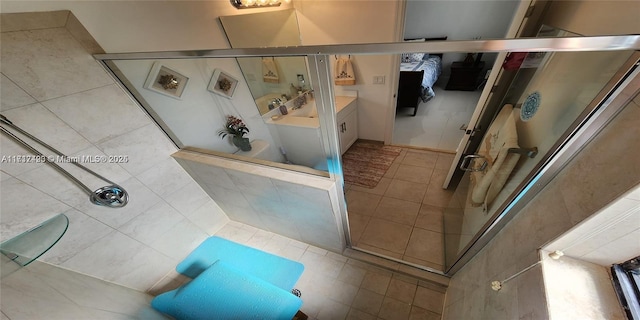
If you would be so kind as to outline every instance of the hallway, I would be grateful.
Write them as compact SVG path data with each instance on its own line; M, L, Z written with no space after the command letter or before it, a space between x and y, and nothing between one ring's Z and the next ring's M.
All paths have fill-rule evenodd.
M373 189L352 185L346 185L346 196L352 240L355 247L367 250L398 259L439 270L444 269L443 232L443 212L454 192L441 188L454 156L453 154L405 148L401 152L378 185Z

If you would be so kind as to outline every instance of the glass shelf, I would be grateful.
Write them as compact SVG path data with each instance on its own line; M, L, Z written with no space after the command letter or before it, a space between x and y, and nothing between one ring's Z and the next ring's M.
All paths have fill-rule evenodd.
M68 218L63 214L58 214L52 218L29 230L19 235L0 244L0 252L21 266L26 266L46 252L57 243L67 230L69 222Z

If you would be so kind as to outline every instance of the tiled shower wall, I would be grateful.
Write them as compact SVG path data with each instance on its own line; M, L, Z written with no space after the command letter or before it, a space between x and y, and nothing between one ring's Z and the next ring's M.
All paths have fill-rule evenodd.
M192 151L183 150L173 155L176 159L228 215L231 220L240 222L341 254L345 247L344 234L340 226L337 192L334 181L324 178L302 173L230 160Z
M444 319L548 319L548 314L541 269L539 265L511 280L498 292L491 290L490 283L495 280L503 280L538 261L538 249L581 222L640 183L640 163L637 159L640 155L640 94L624 108L625 109L591 142L511 221L462 269L452 277L446 296Z
M141 292L64 269L49 264L36 261L28 266L5 276L4 267L1 284L2 296L1 319L124 319L167 319L151 308L150 303L152 296ZM3 268L7 263L14 263L1 255Z
M142 291L147 291L173 269L177 263L202 241L230 221L219 207L170 156L178 150L155 124L113 81L66 27L70 16L58 13L45 29L36 26L33 30L2 32L1 99L2 114L19 126L66 154L72 156L123 155L128 160L120 163L82 163L88 167L125 188L131 197L128 206L116 209L92 205L83 191L48 165L40 163L14 163L9 156L28 155L28 151L2 134L0 138L1 155L9 157L0 164L1 198L0 236L4 241L60 213L66 214L70 221L69 229L60 242L40 259L53 264ZM108 184L68 164L61 164L93 190Z

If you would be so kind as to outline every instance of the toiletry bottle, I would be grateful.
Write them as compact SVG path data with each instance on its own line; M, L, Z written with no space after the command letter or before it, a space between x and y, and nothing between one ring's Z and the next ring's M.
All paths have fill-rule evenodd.
M280 113L283 115L287 115L288 113L288 111L286 105L283 103L281 103L279 107Z

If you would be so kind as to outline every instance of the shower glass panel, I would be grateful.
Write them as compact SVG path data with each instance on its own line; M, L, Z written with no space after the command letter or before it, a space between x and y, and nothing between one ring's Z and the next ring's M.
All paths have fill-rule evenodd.
M321 136L318 115L313 96L309 89L311 83L306 78L306 91L298 93L296 89L295 94L288 89L276 90L267 85L269 99L253 99L247 84L235 58L202 58L198 59L146 59L109 61L108 65L132 94L180 149L189 148L202 152L328 177L327 158ZM279 65L284 69L302 69L306 72L305 57L279 57ZM237 128L229 130L226 126L230 116L239 119L247 130L235 135ZM261 67L260 58L247 58L246 63L253 68L253 62L257 62L257 68ZM245 138L244 143L235 137Z
M592 114L620 78L620 73L627 70L632 51L610 52L570 52L522 53L523 61L516 67L531 75L531 80L522 88L515 88L520 82L514 82L511 92L518 91L523 93L518 96L510 95L499 108L488 128L475 138L482 139L475 155L467 155L468 159L461 164L466 171L455 190L448 191L449 205L443 209L443 216L445 247L444 254L447 268L451 267L461 255L469 248L516 197L548 158L561 147L561 142L570 137L579 124Z
M180 148L325 176L335 181L338 194L342 194L343 164L347 175L345 156L341 157L341 129L336 99L349 93L350 87L334 86L334 57L351 57L357 77L359 67L377 74L388 74L400 60L397 55L404 52L439 52L458 55L468 52L504 52L524 49L548 51L527 55L527 65L536 69L530 82L517 99L495 112L493 123L503 123L499 128L490 128L487 141L465 165L476 172L466 174L456 190L439 189L432 195L399 183L374 187L373 195L390 198L389 202L363 200L350 203L348 215L341 197L339 222L351 233L345 242L354 248L441 274L455 274L457 266L471 259L513 214L506 215L513 206L523 205L518 200L532 196L533 181L576 130L597 111L609 92L626 71L636 64L639 56L630 50L638 48L638 36L528 39L406 43L215 50L180 52L104 54L96 56L123 84ZM236 59L263 57L306 58L312 95L306 95L307 101L301 109L312 111L316 102L317 117L289 107L296 99L289 100L286 115L279 114L279 106L260 111ZM390 74L387 78L373 77L377 84L385 81L388 86L378 86L360 77L363 87L357 86L358 109L367 111L366 115L356 117L365 126L357 131L368 136L385 136L375 128L384 128L384 117L392 117L398 74ZM238 153L231 142L220 139L218 132L223 129L227 114L241 118L248 127L252 144L261 139L270 147L269 160L251 158ZM405 214L407 207L396 205L394 201L409 195L416 198L407 200L422 211L426 200L435 197L446 201L434 213L443 216L443 227L437 235L420 237L415 231L417 219ZM494 152L502 143L515 149L505 154L519 156L509 161L510 167L486 179L476 173L498 167ZM285 140L298 138L305 155L316 154L309 163L288 156L294 153ZM393 230L381 228L379 221L408 219L415 223L412 227ZM365 209L364 228L359 229L350 223L357 218L358 206L369 206L376 202L376 207ZM431 265L414 255L424 253L440 255L440 269ZM392 243L394 235L402 235L401 243L405 246L394 251L377 246ZM367 233L383 235L367 248L359 247ZM387 169L382 178L397 177L400 170ZM431 186L431 180L440 178L432 173L427 179L414 183ZM347 197L358 188L346 183ZM405 170L401 175L414 179L420 176ZM613 51L586 51L582 48L600 48ZM301 128L312 129L310 135L302 134ZM482 131L475 139L486 139ZM406 153L395 157L406 161ZM286 92L277 91L273 93L287 96ZM429 102L419 107L429 109ZM421 241L431 237L435 242Z

